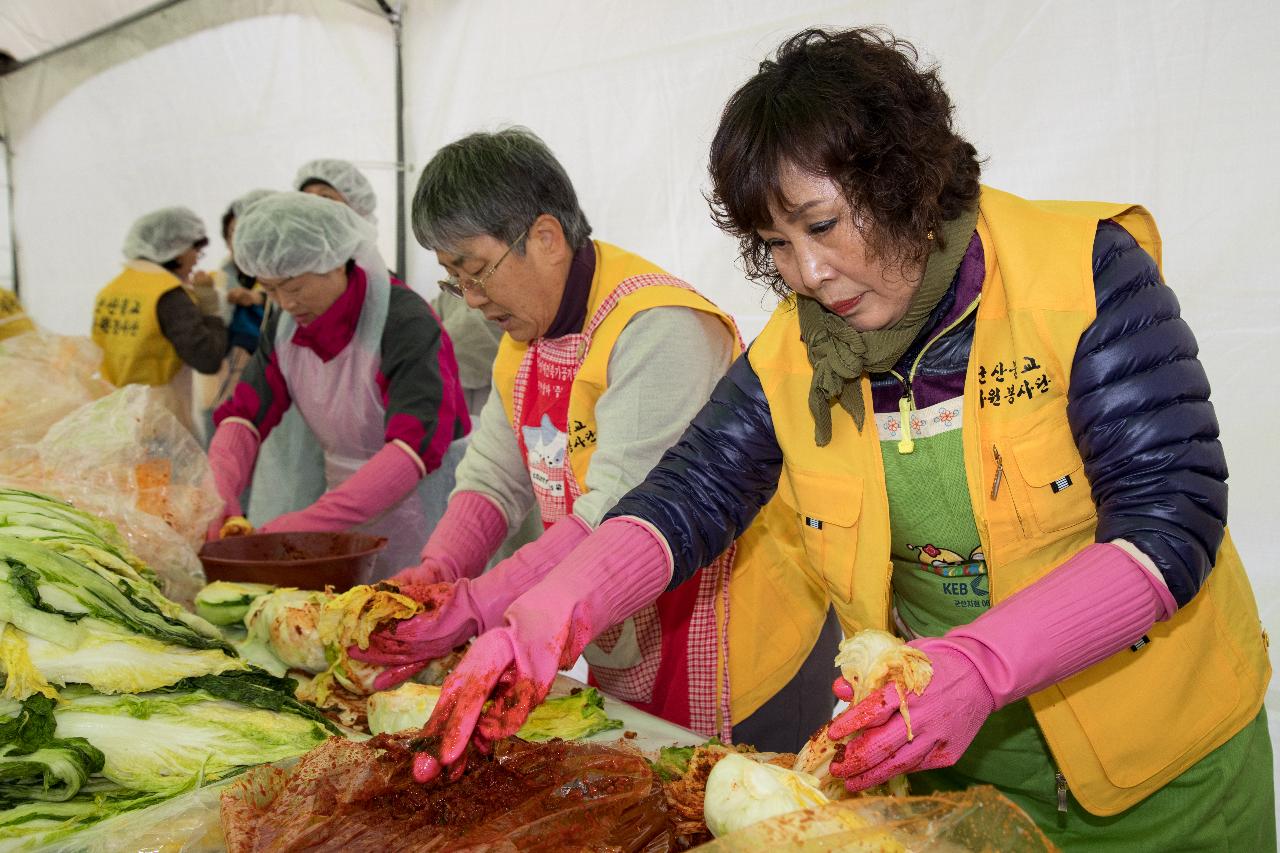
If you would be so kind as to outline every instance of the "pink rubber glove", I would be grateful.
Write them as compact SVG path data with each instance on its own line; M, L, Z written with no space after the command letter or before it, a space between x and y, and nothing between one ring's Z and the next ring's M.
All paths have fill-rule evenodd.
M238 498L248 485L253 471L260 443L257 434L248 425L235 420L225 420L217 429L210 443L208 456L217 492L224 502L222 510L210 523L206 537L207 541L216 541L227 518L244 515Z
M473 637L501 624L504 611L520 596L540 581L592 533L588 523L570 514L545 531L541 537L517 550L513 555L476 579L463 578L455 583L437 583L426 586L406 585L401 591L429 606L426 612L373 634L365 651L352 646L348 653L355 659L392 668L379 675L373 684L376 690L389 689L409 678L433 659L441 657Z
M514 734L546 696L559 669L572 666L588 642L610 626L620 622L660 595L671 578L672 560L666 543L649 526L635 519L622 517L607 520L541 582L517 599L505 612L505 624L481 635L445 681L439 701L425 729L426 738L440 737L439 754L423 753L415 758L414 777L421 783L436 778L444 766L453 766L451 776L459 775L468 742L474 741L479 751L488 752L495 740ZM491 697L494 704L486 711L483 706Z
M452 494L445 512L420 553L421 565L404 569L388 580L393 583L409 586L424 586L479 576L487 563L506 538L508 527L507 518L492 499L478 492L465 491Z
M262 526L258 532L264 533L348 530L376 517L395 505L414 489L423 475L421 463L399 444L392 442L385 445L341 485L328 491L309 507L282 515Z
M970 624L958 627L937 638L921 638L908 643L929 655L934 669L933 679L920 696L906 696L914 738L908 741L896 686L887 685L832 721L828 733L835 741L863 731L831 764L831 774L845 777L846 786L854 793L904 773L951 766L962 756L990 713L1079 672L1137 642L1159 620L1167 619L1177 608L1169 590L1117 545L1101 543L1088 546L1048 575L995 606ZM847 682L837 678L836 696L851 695Z

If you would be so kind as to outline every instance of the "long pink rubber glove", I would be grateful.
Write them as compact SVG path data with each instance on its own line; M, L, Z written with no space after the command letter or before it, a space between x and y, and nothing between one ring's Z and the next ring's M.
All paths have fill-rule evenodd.
M403 569L388 580L406 587L423 586L479 576L487 563L506 538L508 527L507 519L492 499L478 492L464 491L452 494L445 512L421 551L419 565Z
M260 442L254 431L246 425L235 421L224 421L216 430L209 447L208 456L217 491L224 503L222 510L210 523L206 537L209 542L219 538L221 529L227 518L244 515L238 498L248 485L253 471Z
M328 491L309 507L281 515L261 527L258 532L264 533L348 530L376 517L392 507L412 491L422 477L422 470L406 450L394 443L387 443L342 484Z
M832 774L845 777L846 786L854 793L904 773L950 766L961 757L990 713L1075 674L1137 642L1156 622L1170 617L1177 607L1168 589L1117 545L1093 543L1040 580L1013 595L967 625L953 629L940 638L920 638L908 643L929 655L935 674L921 695L906 696L914 738L908 741L896 686L887 685L830 723L829 735L836 740L863 731L830 766ZM851 691L844 679L837 679L836 694L847 699Z
M436 778L445 766L452 766L451 777L461 773L467 743L474 741L478 749L487 753L495 740L515 733L547 695L558 670L573 665L587 643L608 627L624 620L660 594L671 579L672 561L667 544L650 527L635 519L624 517L607 520L539 583L506 608L504 625L480 635L444 683L440 699L423 733L429 738L440 737L439 754L421 753L415 758L414 775L420 783ZM484 705L490 698L494 702L486 712Z
M557 522L539 537L476 579L464 578L453 583L435 583L424 587L411 584L402 587L400 591L428 605L428 611L373 634L365 651L352 646L348 651L352 658L392 668L379 675L374 683L375 690L387 690L409 678L433 659L443 656L469 639L501 624L503 613L510 604L540 581L592 533L588 523L571 514Z

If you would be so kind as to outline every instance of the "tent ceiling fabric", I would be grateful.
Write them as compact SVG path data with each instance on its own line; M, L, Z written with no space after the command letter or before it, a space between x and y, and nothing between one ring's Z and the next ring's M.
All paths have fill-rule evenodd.
M83 0L6 0L0 16L0 50L6 51L20 62L25 62L138 14L149 8L166 5L155 0L94 0L90 3ZM377 0L333 0L379 12Z
M96 0L92 4L73 0L6 0L4 11L0 13L0 49L7 50L21 62L31 62L0 79L0 134L18 145L25 131L34 125L47 110L79 84L120 63L199 31L251 16L292 13L323 15L327 6L342 5L358 7L382 17L383 12L377 0L182 0L157 3L153 0Z
M135 14L155 4L155 0L99 0L89 3L72 0L7 0L4 11L0 16L0 50L4 50L23 62Z

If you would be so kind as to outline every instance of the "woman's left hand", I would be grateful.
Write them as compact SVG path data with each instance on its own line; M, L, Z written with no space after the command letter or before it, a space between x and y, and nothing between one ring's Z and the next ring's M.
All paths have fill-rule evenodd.
M908 644L927 653L933 666L933 678L920 696L908 694L906 703L913 733L909 740L897 686L888 684L833 720L828 728L830 738L839 741L861 731L830 764L831 774L844 778L848 790L858 792L905 773L951 766L960 758L995 707L995 701L981 674L968 657L944 641L921 639ZM848 700L851 695L847 682L838 678L835 689L837 697Z

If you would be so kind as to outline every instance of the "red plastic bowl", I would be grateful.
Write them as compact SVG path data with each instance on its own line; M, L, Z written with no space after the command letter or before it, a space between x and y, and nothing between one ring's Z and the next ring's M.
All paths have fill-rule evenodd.
M297 532L257 534L205 543L199 554L208 581L233 581L260 583L320 590L330 585L339 592L371 580L380 552L386 547L387 539L366 534L345 532Z

